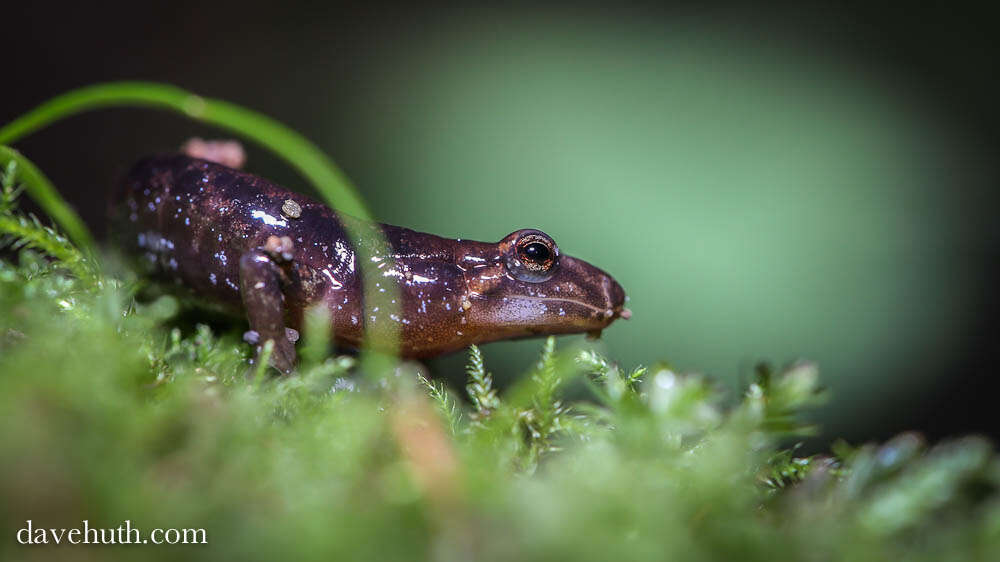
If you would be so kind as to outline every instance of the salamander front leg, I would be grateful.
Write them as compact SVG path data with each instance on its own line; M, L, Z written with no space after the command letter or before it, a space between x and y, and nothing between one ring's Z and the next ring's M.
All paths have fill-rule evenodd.
M284 323L285 313L285 299L282 289L282 281L285 275L276 258L281 259L280 253L275 256L264 249L255 249L244 254L240 260L240 284L242 300L246 309L251 331L246 339L255 346L258 361L263 344L269 339L275 343L270 359L270 364L285 374L290 373L296 361L296 355L294 344L288 337Z

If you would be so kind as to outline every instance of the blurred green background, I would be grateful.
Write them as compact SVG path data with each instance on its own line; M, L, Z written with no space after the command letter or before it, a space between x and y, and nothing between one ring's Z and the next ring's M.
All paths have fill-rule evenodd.
M517 228L541 228L566 252L609 270L626 288L635 317L604 332L607 353L628 367L667 359L678 369L705 372L733 386L762 358L781 363L804 357L818 362L835 399L819 416L828 434L866 437L898 431L897 420L933 432L935 398L971 355L987 354L996 340L980 341L999 240L992 227L994 173L991 146L952 93L906 57L883 46L917 45L924 27L898 28L890 39L876 23L857 27L851 11L785 9L772 17L750 12L655 10L411 10L404 13L357 9L310 12L291 5L263 15L181 3L155 19L142 18L130 7L99 18L81 9L80 22L45 23L56 46L31 43L23 71L38 78L3 103L4 120L68 87L110 78L158 79L260 109L303 131L342 164L383 221L447 236L495 241ZM178 145L186 136L213 134L173 118L131 110L83 117L23 143L23 150L53 177L94 226L102 224L103 194L137 155ZM535 358L537 341L487 345L487 361L502 379L520 372ZM265 155L252 152L251 169L300 189L303 182ZM976 58L960 58L975 43L939 50L935 64L976 74ZM437 372L459 372L464 356L434 361ZM937 26L973 41L945 17ZM964 427L962 431L996 431L996 426Z
M563 250L610 270L627 289L635 316L604 332L610 356L625 362L650 362L664 357L681 369L700 370L732 382L762 357L781 362L803 357L818 361L837 398L852 407L828 412L828 421L847 412L857 422L928 382L898 377L912 365L932 360L959 337L962 321L969 315L973 278L955 274L975 264L963 263L967 235L959 227L963 215L941 182L963 182L975 170L957 169L954 161L970 148L909 97L877 77L822 57L759 42L731 31L687 24L611 26L601 23L545 21L511 25L495 35L487 24L438 37L434 44L400 59L370 85L373 93L359 141L379 148L380 164L366 186L379 216L390 222L451 236L496 240L518 227L539 227L554 236ZM491 363L517 371L537 343L490 348Z

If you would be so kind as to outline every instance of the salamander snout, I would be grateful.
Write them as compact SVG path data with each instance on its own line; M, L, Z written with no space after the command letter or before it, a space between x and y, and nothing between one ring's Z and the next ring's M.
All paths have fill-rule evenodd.
M629 319L632 313L625 306L627 296L622 286L607 272L581 259L564 256L560 265L563 270L553 278L560 282L551 288L555 292L574 301L590 305L589 319L586 323L592 330L606 327L618 318Z
M613 311L613 316L617 318L629 319L631 316L631 311L624 306L627 298L624 290L618 282L609 276L606 276L608 280L606 294L609 308Z

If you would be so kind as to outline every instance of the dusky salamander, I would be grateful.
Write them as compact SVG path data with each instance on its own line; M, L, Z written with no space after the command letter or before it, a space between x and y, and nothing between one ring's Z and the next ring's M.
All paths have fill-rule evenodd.
M188 154L193 154L239 166L243 160L224 150L205 150L227 145L209 143L183 153L157 155L139 161L128 175L113 211L114 226L123 245L159 274L249 319L249 341L259 349L265 340L275 341L270 363L287 374L296 362L295 342L308 307L322 304L328 311L336 344L359 347L366 329L389 321L397 324L399 354L408 358L427 358L484 342L553 334L598 333L617 318L629 318L623 289L610 275L584 261L562 254L553 239L537 229L517 230L495 243L445 238L395 226L366 223L335 213L328 206L249 173ZM380 229L392 255L371 257L383 283L394 284L401 301L395 312L375 310L364 318L362 279L345 221L355 221L363 229Z

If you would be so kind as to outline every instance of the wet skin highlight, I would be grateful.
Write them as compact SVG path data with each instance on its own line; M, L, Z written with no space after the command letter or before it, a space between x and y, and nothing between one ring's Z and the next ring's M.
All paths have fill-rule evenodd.
M427 358L486 342L553 334L598 333L619 317L628 318L623 288L608 274L584 261L562 254L553 240L538 229L517 230L495 243L446 238L389 225L369 223L335 213L325 205L252 174L182 154L166 154L143 159L129 173L113 210L115 233L123 246L156 273L233 312L247 315L252 344L275 341L270 363L283 372L289 372L296 362L295 343L307 308L321 304L329 313L336 344L358 348L366 330L391 322L398 332L398 353L405 358ZM376 250L379 229L388 245L389 256L369 252L379 288L393 284L400 301L394 310L373 310L364 318L362 280L354 248L344 226L351 220L355 232L369 232L358 243Z

